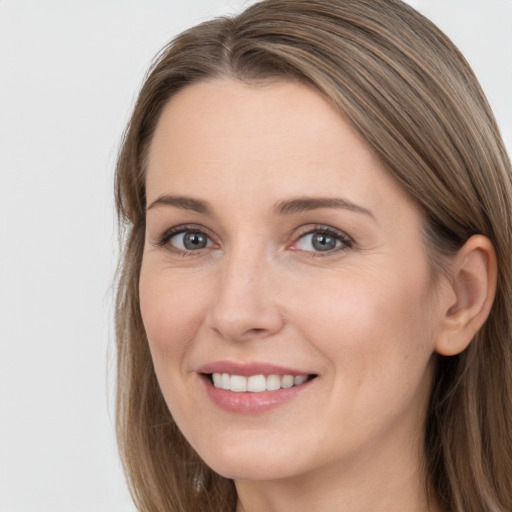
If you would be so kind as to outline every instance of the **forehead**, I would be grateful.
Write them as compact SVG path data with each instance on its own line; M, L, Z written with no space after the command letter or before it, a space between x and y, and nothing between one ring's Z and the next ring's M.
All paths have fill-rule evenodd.
M406 199L405 194L386 170L374 151L349 122L321 95L306 85L294 82L282 82L263 84L248 84L233 80L224 79L194 84L184 89L174 96L165 107L157 125L149 153L146 182L148 202L163 193L194 194L205 199L240 196L241 190L246 200L250 191L259 196L260 200L279 201L285 196L342 194L383 207L390 207L396 198L386 201L390 191Z

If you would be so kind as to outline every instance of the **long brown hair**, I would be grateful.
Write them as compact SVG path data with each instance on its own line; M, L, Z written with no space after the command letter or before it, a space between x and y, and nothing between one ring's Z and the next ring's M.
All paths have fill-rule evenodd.
M474 233L486 235L495 246L499 268L497 293L490 316L467 350L454 357L438 357L425 430L426 488L449 510L460 512L512 511L512 195L511 166L490 108L470 67L451 41L424 17L399 0L268 0L256 3L237 16L208 21L181 34L162 50L149 72L140 93L119 154L115 187L118 212L123 233L123 251L119 269L116 309L117 363L117 432L120 451L133 497L140 511L233 512L237 502L233 482L214 473L201 460L179 432L164 401L155 376L139 308L138 285L145 230L145 166L152 135L165 103L179 90L195 82L226 76L248 82L262 80L297 80L310 85L331 101L367 140L402 186L413 196L425 215L424 237L433 271L442 273L443 257L456 251Z

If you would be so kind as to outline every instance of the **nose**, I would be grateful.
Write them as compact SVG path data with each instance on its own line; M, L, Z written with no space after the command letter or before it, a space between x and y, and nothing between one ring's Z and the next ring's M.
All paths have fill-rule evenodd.
M223 338L233 341L240 341L265 338L277 333L283 328L284 322L283 312L278 302L276 270L270 262L259 254L233 254L223 262L219 275L218 287L207 316L207 325Z

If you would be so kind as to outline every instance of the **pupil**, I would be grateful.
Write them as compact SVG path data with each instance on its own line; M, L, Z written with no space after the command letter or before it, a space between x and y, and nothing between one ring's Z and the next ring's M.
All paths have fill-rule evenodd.
M319 233L312 236L312 244L315 249L319 251L327 251L336 248L336 239L331 236Z
M183 241L184 245L186 249L191 249L191 250L204 248L207 244L207 240L205 235L200 233L189 233L191 232L185 234Z

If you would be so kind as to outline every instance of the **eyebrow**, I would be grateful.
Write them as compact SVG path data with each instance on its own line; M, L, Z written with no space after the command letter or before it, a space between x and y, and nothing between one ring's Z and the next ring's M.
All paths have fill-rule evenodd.
M181 196L161 195L146 208L147 211L159 205L164 205L173 206L180 209L194 211L198 213L210 215L212 214L212 210L208 203L205 201L189 197Z
M343 209L369 216L375 220L375 217L372 211L343 198L323 197L301 197L292 199L280 201L272 208L275 215L291 215L324 208L337 209ZM172 206L180 209L193 211L201 214L212 215L213 211L208 202L190 197L184 196L161 195L146 208L147 211L157 206L162 205Z
M274 213L281 215L287 215L301 213L312 210L320 209L324 208L343 209L367 215L371 217L375 220L375 217L372 211L343 198L323 197L302 197L294 199L281 201L274 206Z

